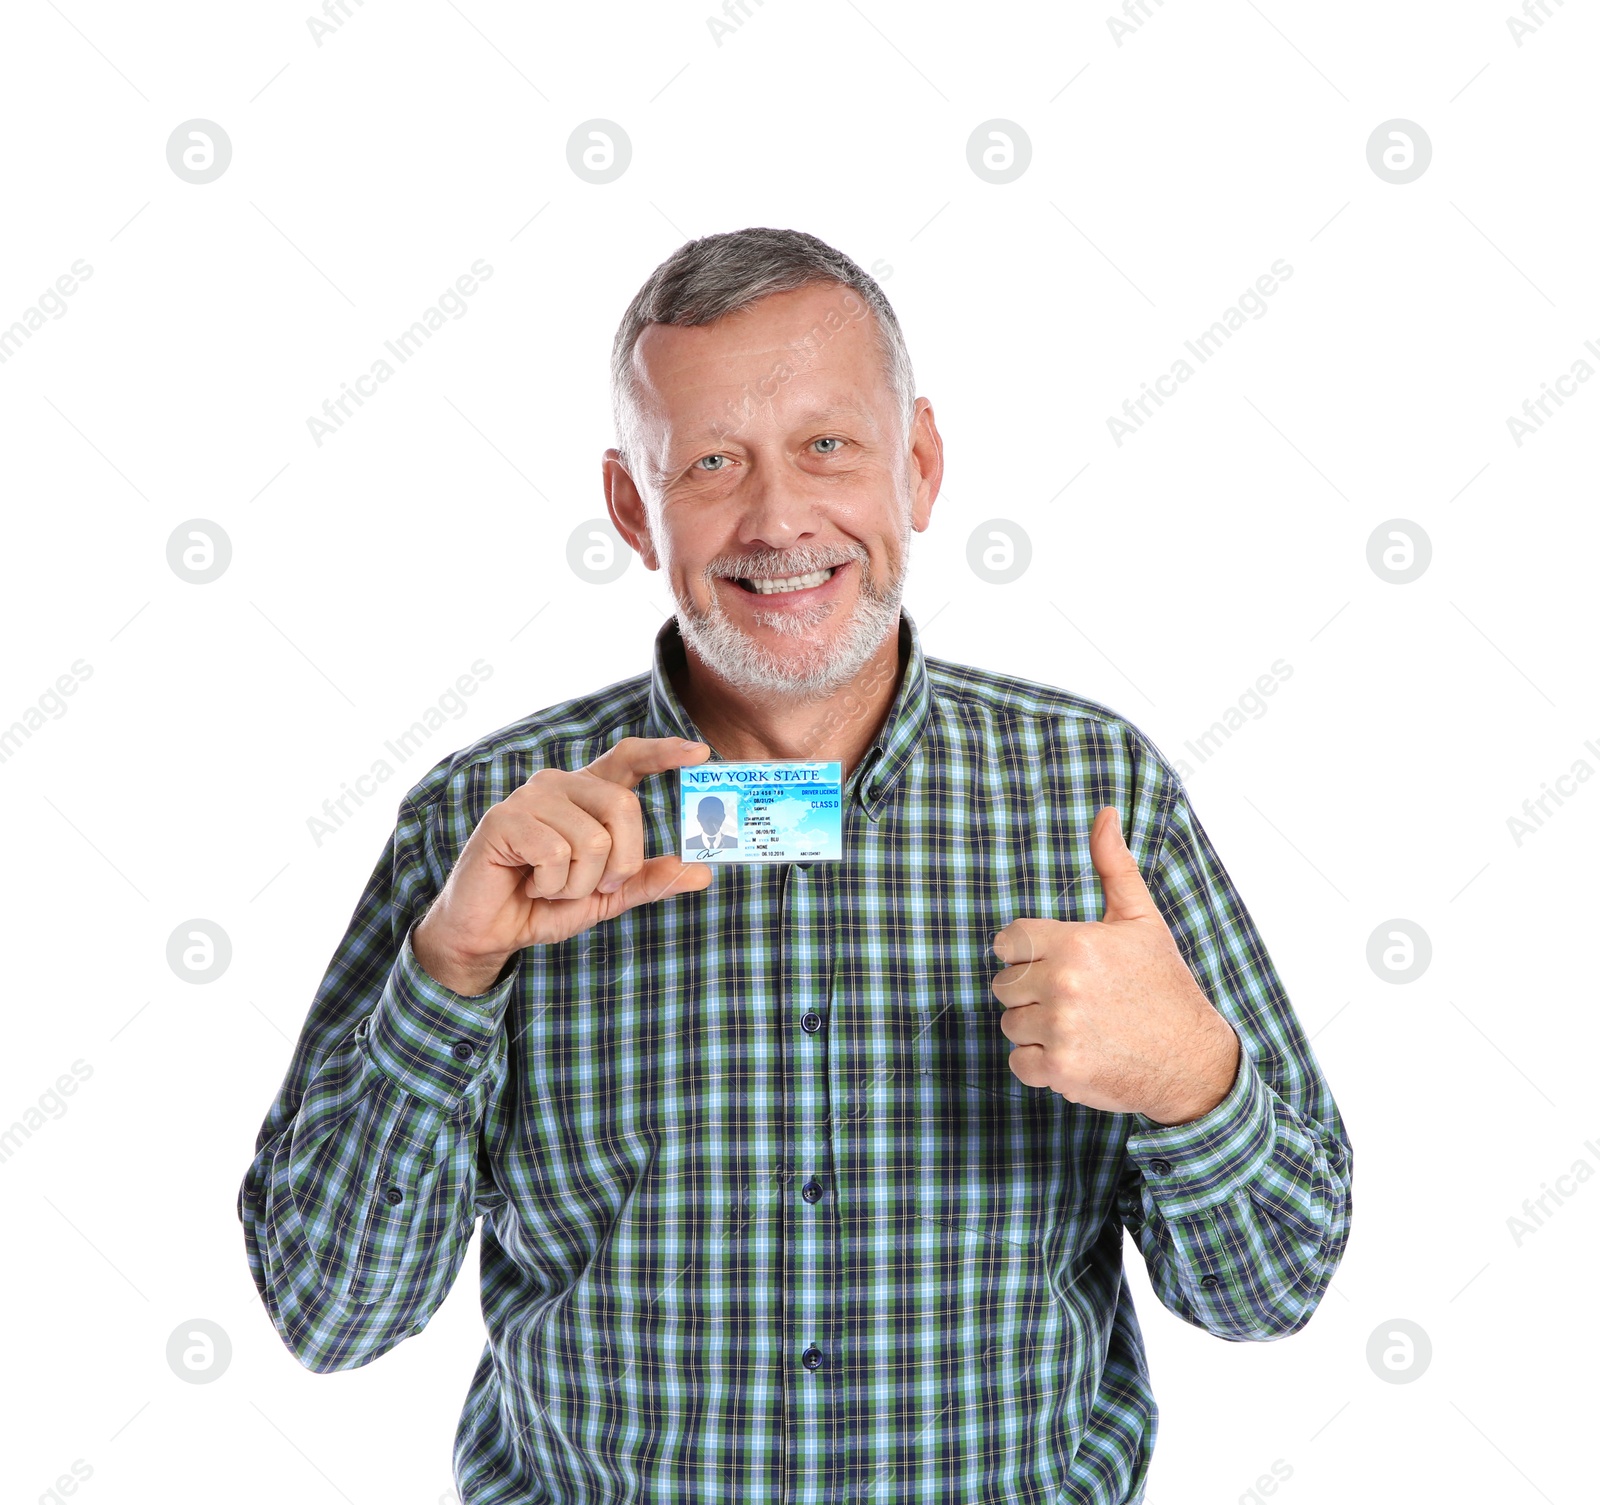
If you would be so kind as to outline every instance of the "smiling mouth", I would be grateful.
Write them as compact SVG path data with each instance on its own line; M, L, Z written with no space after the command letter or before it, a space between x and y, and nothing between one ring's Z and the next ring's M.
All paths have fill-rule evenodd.
M736 578L735 583L746 592L764 595L771 595L815 588L827 582L843 566L831 566L805 574L786 577L748 578Z

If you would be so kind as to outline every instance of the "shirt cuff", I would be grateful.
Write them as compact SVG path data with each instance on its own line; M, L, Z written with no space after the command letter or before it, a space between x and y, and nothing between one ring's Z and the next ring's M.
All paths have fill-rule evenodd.
M1138 1167L1163 1213L1172 1218L1199 1212L1229 1200L1235 1193L1255 1180L1274 1150L1276 1125L1272 1094L1241 1039L1236 1079L1226 1096L1207 1113L1186 1123L1165 1126L1139 1112L1132 1115L1138 1126L1126 1142L1126 1154Z
M520 951L488 993L469 997L455 992L429 975L417 960L408 930L376 1008L364 1022L361 1034L366 1051L379 1070L404 1091L448 1112L461 1104L477 1077L499 1062L505 1050L502 1024L512 991L520 974Z

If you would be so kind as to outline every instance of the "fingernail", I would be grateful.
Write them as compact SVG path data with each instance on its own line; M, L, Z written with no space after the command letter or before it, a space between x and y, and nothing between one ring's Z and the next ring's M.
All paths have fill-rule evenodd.
M613 878L600 883L598 892L609 894L618 890L622 885L622 880Z

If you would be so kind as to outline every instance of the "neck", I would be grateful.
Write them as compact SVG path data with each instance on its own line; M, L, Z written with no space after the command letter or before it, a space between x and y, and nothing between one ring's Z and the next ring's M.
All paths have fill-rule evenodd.
M667 666L678 698L720 761L839 761L846 781L881 729L896 694L904 667L899 650L899 618L894 628L860 671L830 696L801 703L751 697L711 670L679 636L680 651Z

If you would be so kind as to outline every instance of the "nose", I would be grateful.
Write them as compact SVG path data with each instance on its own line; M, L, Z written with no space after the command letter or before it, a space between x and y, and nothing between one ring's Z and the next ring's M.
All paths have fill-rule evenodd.
M816 533L816 517L810 500L784 477L769 470L766 474L753 476L744 488L741 501L745 504L738 531L739 541L748 548L766 547L779 551L814 538Z

